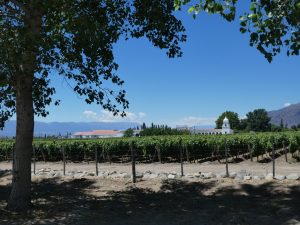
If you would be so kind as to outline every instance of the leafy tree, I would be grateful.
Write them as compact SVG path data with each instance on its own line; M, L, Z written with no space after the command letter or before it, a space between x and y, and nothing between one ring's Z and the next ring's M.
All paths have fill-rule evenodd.
M257 109L252 112L247 113L247 129L253 131L269 131L271 130L271 126L270 122L271 118L267 116L269 115L265 109Z
M284 130L284 127L283 126L279 126L274 124L271 124L271 131L274 132L280 132Z
M128 108L125 92L121 87L124 82L116 73L118 66L114 59L113 46L121 38L139 38L145 36L155 46L166 50L169 57L181 56L180 43L185 41L187 37L183 34L185 30L181 23L173 14L173 0L82 0L78 1L70 0L1 0L0 5L0 125L2 128L5 122L15 114L17 119L16 143L14 151L12 189L8 202L8 210L21 210L30 206L31 166L31 160L34 120L34 115L41 116L48 116L46 107L52 103L58 104L58 101L51 98L55 91L55 87L50 86L50 74L60 76L67 81L77 94L83 96L87 104L96 103L115 114L125 116L124 109Z
M250 46L256 47L265 57L270 62L282 49L286 50L287 55L299 55L300 43L300 0L251 0L251 4L249 6L249 10L240 16L240 33L250 33ZM188 11L189 13L193 13L193 17L196 18L196 15L202 12L206 12L215 14L219 14L228 21L233 21L236 16L236 5L239 0L222 0L218 1L214 0L204 0L199 2L198 0L174 0L174 2L176 9L180 9L182 5L192 4Z
M126 130L125 129L123 136L124 137L130 137L134 136L134 130L130 128Z
M283 130L284 126L283 119L281 117L280 126Z
M247 119L242 119L241 118L240 123L238 130L245 131L247 130Z
M216 127L217 129L221 129L222 127L223 121L226 115L227 119L228 118L230 125L231 129L237 130L238 128L239 130L240 122L239 117L237 113L231 111L227 111L225 112L224 112L220 115L216 121Z
M146 129L146 125L143 121L143 123L141 127L142 130Z
M140 136L152 136L169 135L180 135L189 134L191 133L187 130L182 130L174 129L165 125L156 125L152 123L150 127L144 129L140 132Z

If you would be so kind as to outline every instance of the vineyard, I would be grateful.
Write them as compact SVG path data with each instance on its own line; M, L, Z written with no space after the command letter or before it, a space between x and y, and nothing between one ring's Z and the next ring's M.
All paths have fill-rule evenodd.
M222 135L184 135L143 137L125 138L93 139L35 139L33 144L34 148L33 156L36 160L51 161L61 161L64 154L67 160L74 161L84 161L95 160L96 156L98 161L103 162L125 162L130 160L132 149L135 153L137 161L146 162L156 162L154 161L166 162L179 161L181 156L187 161L192 161L196 162L210 160L220 160L224 159L226 149L227 155L233 159L242 156L247 158L260 157L267 156L274 149L281 149L283 153L294 153L300 149L300 132L279 132L275 133L269 133ZM14 140L10 139L2 139L0 142L0 160L11 160L14 144Z

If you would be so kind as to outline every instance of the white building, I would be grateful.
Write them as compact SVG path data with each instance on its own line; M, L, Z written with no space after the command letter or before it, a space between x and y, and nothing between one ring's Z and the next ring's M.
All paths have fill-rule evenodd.
M232 129L230 128L230 124L228 119L226 116L223 121L222 128L223 129L198 129L190 128L191 133L194 134L206 134L210 135L221 134L232 134L234 133Z

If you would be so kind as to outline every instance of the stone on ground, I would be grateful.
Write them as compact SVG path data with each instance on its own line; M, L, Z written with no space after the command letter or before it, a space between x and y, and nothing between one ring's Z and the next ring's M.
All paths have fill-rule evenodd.
M298 180L299 179L299 175L296 173L291 173L293 174L289 174L286 178L289 180Z

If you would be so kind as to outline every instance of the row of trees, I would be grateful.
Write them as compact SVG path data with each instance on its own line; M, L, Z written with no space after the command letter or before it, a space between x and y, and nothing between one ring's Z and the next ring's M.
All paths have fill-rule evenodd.
M172 128L166 125L156 125L152 123L150 127L147 127L144 122L142 126L141 125L142 130L140 131L139 136L151 136L170 135L178 135L189 134L189 131L187 130L180 130ZM134 136L134 130L130 128L124 132L124 137L130 137Z
M260 132L265 132L272 131L274 132L292 130L300 130L300 124L293 126L289 129L282 119L280 125L270 124L271 119L268 115L267 111L264 109L256 109L251 111L246 114L246 118L240 119L238 113L231 111L226 111L221 114L216 121L216 128L221 130L225 115L228 119L231 127L235 132L247 132L251 131ZM143 122L141 129L140 136L147 136L170 135L174 135L189 134L189 130L180 130L169 127L166 125L156 125L152 123L150 127L147 127ZM124 134L124 137L130 137L134 135L134 131L131 129L127 129Z
M216 128L220 129L222 126L223 121L226 115L230 123L231 127L231 128L237 132L245 132L254 131L258 132L275 131L273 132L280 131L289 130L289 128L285 125L283 120L282 119L280 125L270 124L271 119L268 115L267 111L264 109L256 109L253 111L249 112L246 114L246 118L240 119L238 114L234 112L230 111L223 112L218 118L216 121ZM291 128L292 130L296 130L300 129L300 124L297 126L292 126Z

